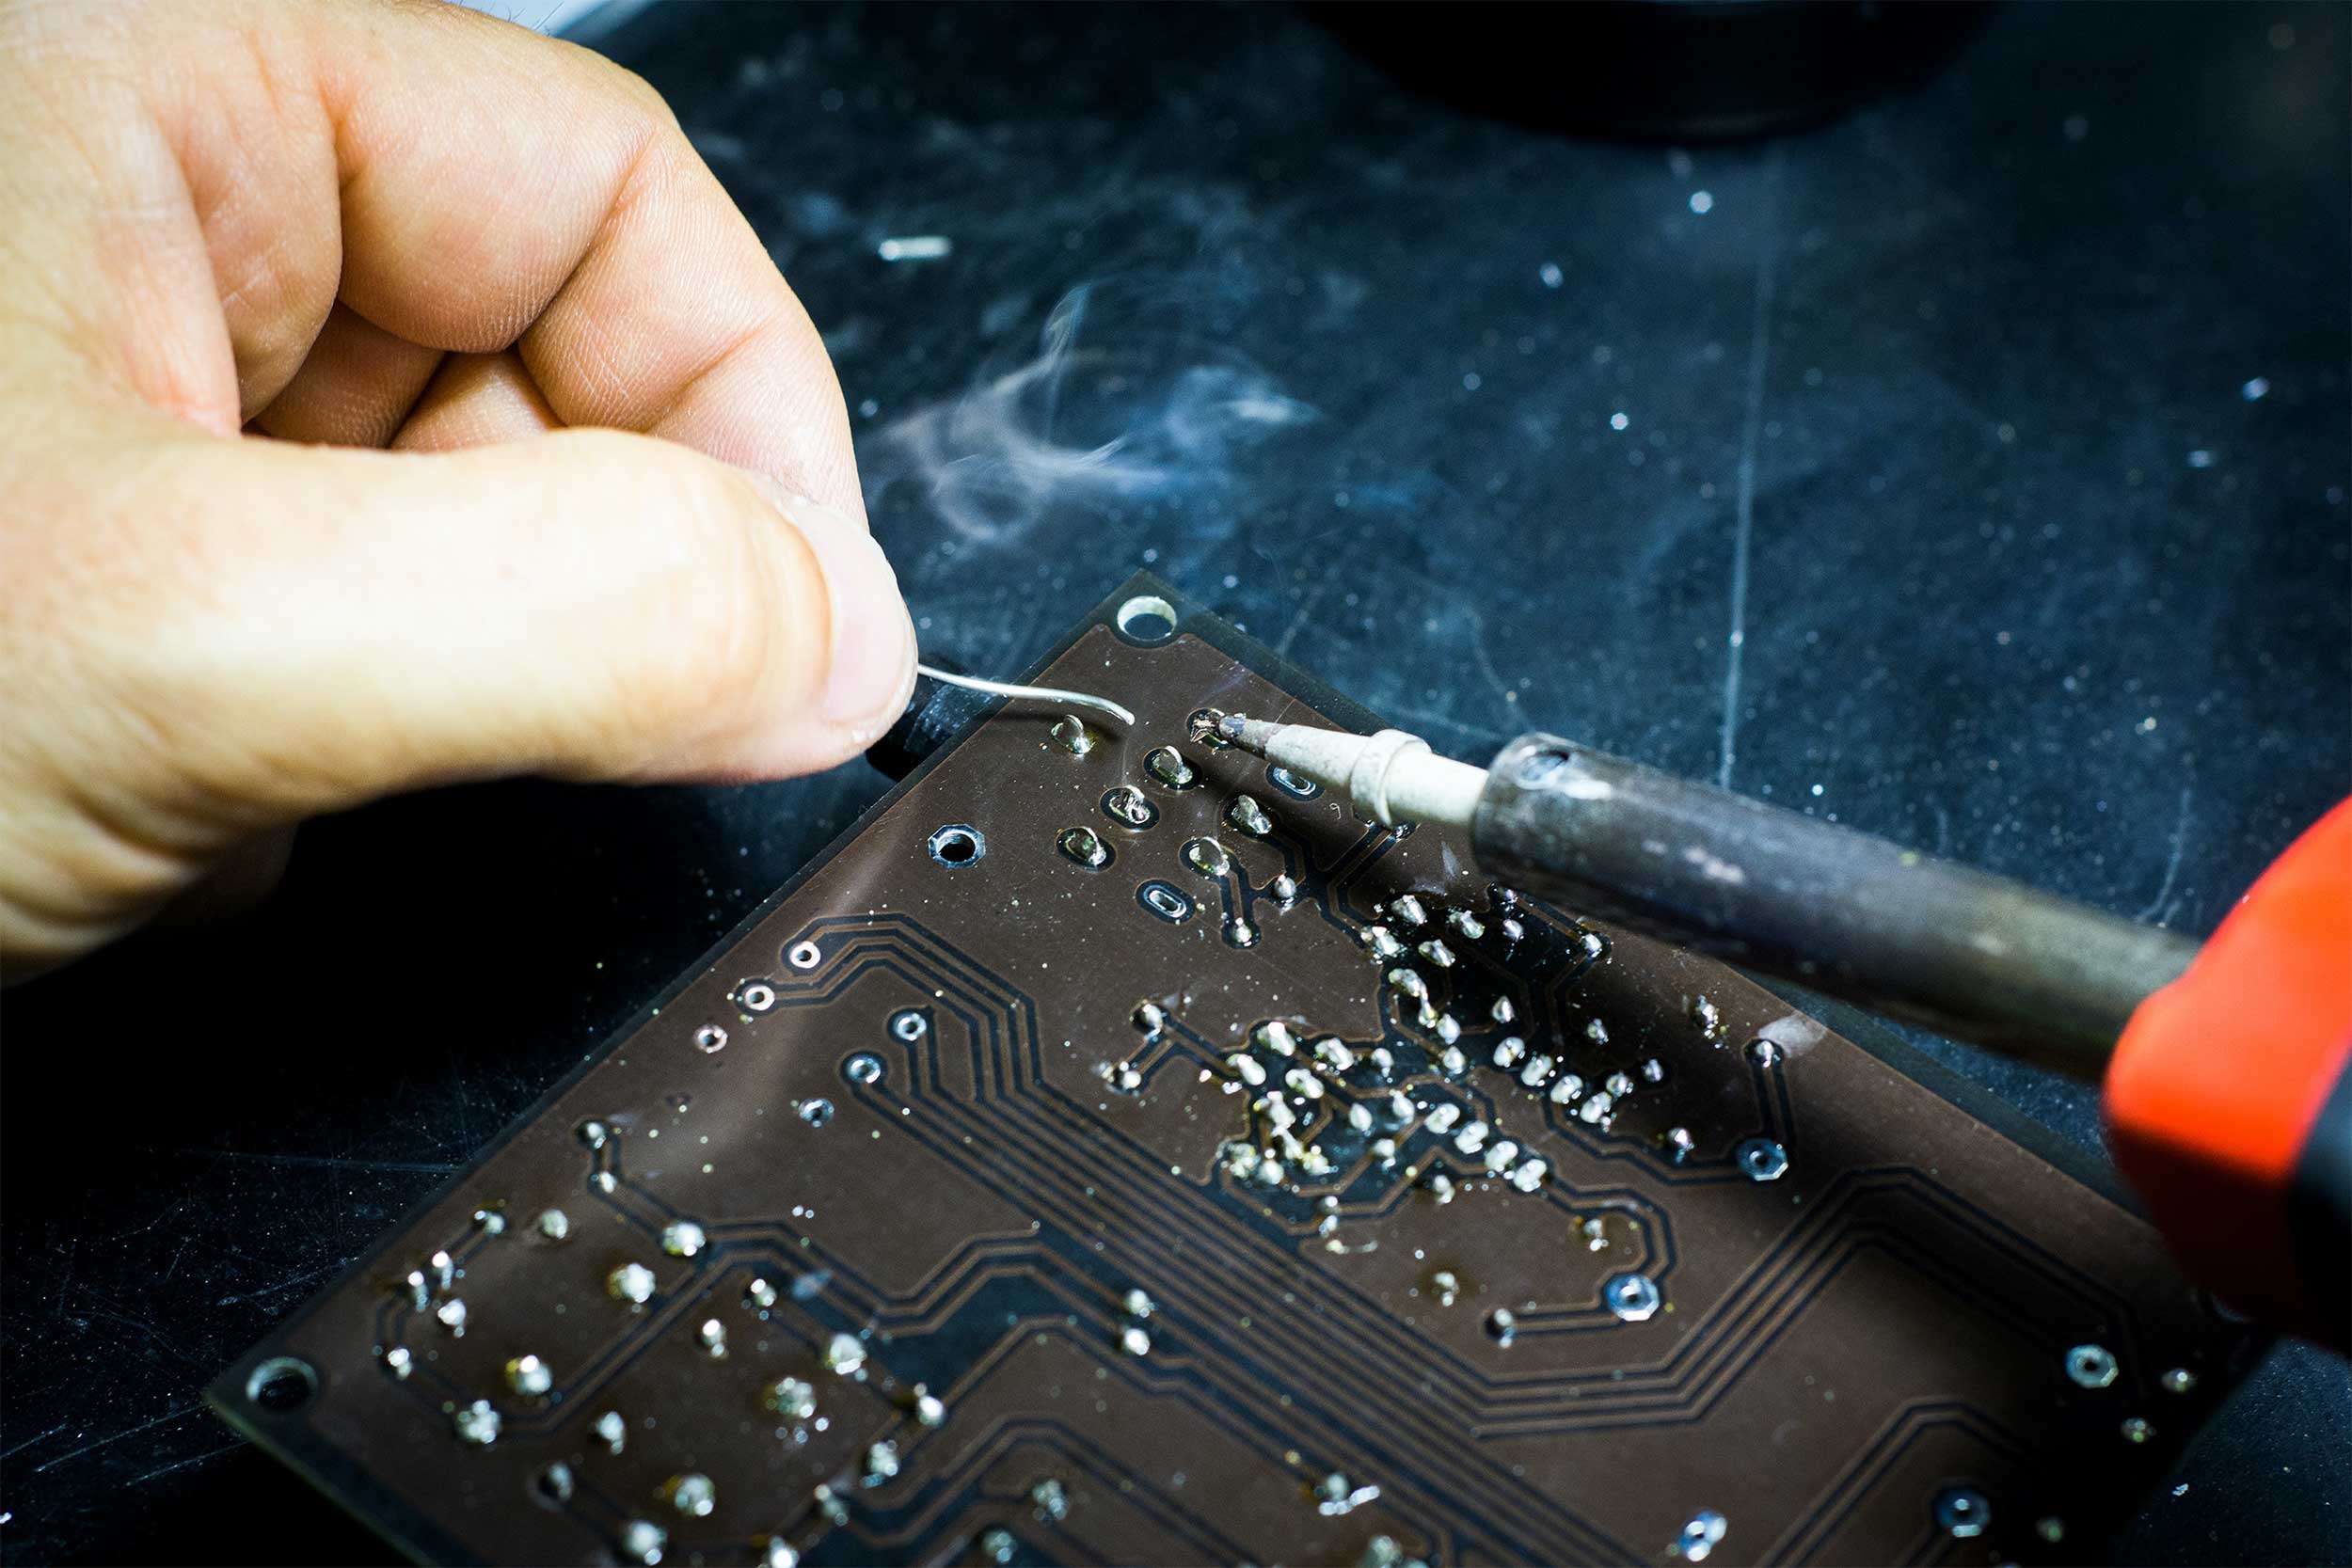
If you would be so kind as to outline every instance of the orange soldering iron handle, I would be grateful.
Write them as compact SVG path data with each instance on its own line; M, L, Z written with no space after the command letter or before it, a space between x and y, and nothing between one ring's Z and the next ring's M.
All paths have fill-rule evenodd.
M2149 997L2136 1011L2119 1043L2106 1078L2105 1111L2113 1153L2187 1273L2227 1305L2274 1326L2343 1350L2352 1338L2352 799L2308 830L2258 880L2180 978Z

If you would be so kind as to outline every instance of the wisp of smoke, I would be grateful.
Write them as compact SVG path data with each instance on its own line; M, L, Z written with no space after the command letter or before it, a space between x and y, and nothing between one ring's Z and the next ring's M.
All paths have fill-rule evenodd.
M960 537L978 545L1001 545L1020 539L1054 507L1149 499L1181 504L1204 496L1230 502L1239 451L1317 416L1311 407L1282 393L1269 375L1237 354L1222 351L1200 362L1183 363L1201 348L1102 314L1092 340L1080 345L1094 291L1091 285L1072 290L1051 311L1041 335L1041 353L1025 363L987 377L962 396L918 409L862 444L868 506L879 516L886 496L899 486Z

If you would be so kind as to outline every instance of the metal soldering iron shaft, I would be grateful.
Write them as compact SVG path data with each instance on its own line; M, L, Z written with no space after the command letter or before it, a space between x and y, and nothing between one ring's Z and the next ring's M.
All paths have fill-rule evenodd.
M1368 819L1409 818L1467 829L1479 864L1495 878L1586 912L2085 1076L2095 1076L2138 1002L2183 973L2199 947L2196 942L1914 851L1861 832L1661 772L1547 734L1513 740L1485 771L1433 756L1422 742L1395 731L1370 736L1226 719L1223 738L1346 794Z

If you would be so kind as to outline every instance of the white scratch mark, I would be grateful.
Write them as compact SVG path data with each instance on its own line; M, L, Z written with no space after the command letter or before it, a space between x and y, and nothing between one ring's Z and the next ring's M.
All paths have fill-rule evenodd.
M1378 705L1380 711L1391 717L1410 721L1418 725L1435 725L1470 738L1498 743L1503 733L1488 726L1465 723L1448 716L1392 703Z
M33 1473L38 1474L68 1461L147 1431L200 1409L200 1403L192 1402L173 1409L151 1420L84 1445L54 1457L34 1467Z
M1470 621L1470 644L1475 662L1502 707L1507 712L1515 706L1511 690L1496 670L1485 645L1485 618L1475 608L1465 604L1463 608Z
M1762 236L1757 264L1750 360L1736 487L1735 528L1718 784L1729 788L1735 764L1752 526L1772 316L1776 280L1778 205L1785 154L1776 146L1768 164L1759 229Z
M1280 637L1274 644L1274 650L1278 656L1286 657L1299 631L1305 628L1331 585L1331 578L1327 573L1317 580L1305 596Z
M2185 784L2182 789L2167 863L2160 887L2147 905L2134 917L2137 922L2149 922L2163 911L2170 895L2183 861L2192 800L2192 787Z
M189 1458L163 1465L134 1478L124 1485L135 1486L174 1471L189 1467L246 1447L241 1439Z
M10 1457L25 1449L65 1431L70 1422L60 1422L48 1430L32 1437L24 1439L0 1451L0 1459Z

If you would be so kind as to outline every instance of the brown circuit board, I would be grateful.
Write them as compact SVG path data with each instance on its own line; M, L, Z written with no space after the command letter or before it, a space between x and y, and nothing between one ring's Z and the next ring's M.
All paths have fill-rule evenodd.
M641 1020L213 1387L222 1414L420 1559L528 1562L1441 1563L2078 1560L2142 1496L2240 1370L2249 1339L2178 1281L2153 1229L2090 1178L2062 1170L1865 1023L1836 1030L1723 965L1578 919L1488 884L1455 838L1359 823L1338 800L1203 737L1200 709L1365 726L1361 713L1156 583L1106 603L1032 678L1133 706L1133 728L1021 703L999 707L938 752Z

